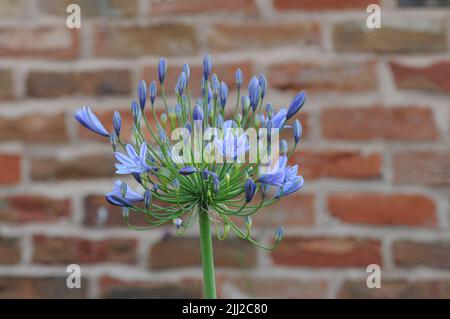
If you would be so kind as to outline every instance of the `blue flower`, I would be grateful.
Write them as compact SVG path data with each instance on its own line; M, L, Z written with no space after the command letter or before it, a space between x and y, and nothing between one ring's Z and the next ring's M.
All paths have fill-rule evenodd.
M135 202L140 202L144 200L144 197L129 187L126 187L126 191L125 194L122 194L122 184L125 184L118 180L114 182L114 186L112 192L106 194L106 200L111 204L117 206L127 207L131 207Z
M248 178L245 183L244 188L245 193L246 203L249 203L253 198L255 194L256 190L256 184L254 183L252 179Z
M263 184L265 184L277 186L282 186L284 182L285 178L285 169L287 161L287 157L285 156L280 156L280 157L277 163L272 167L268 173L262 174L261 175L259 179L257 181Z
M107 137L111 136L108 132L97 117L92 111L89 107L85 106L84 107L75 111L74 116L75 118L80 124L94 132L100 135Z
M240 89L243 82L243 74L241 70L242 69L237 69L235 74L236 84L237 88Z
M139 155L136 152L134 148L131 144L126 145L126 149L128 156L122 153L118 152L114 152L116 159L120 162L115 164L115 166L117 169L116 174L126 174L137 173L141 174L148 171L149 171L153 168L146 164L147 154L147 144L142 142Z
M255 111L259 103L261 92L261 87L259 86L259 82L257 78L253 76L249 83L249 88L248 86L250 103L253 111Z
M220 86L220 103L223 109L225 107L228 95L228 88L226 84L222 80L222 82Z
M205 55L203 59L203 70L204 80L207 80L211 72L212 66L211 58L209 54L207 55Z
M188 167L184 167L179 170L179 173L184 176L190 175L198 171L197 170L196 168L191 166L186 166Z
M272 116L272 128L276 128L281 129L286 121L286 117L287 113L286 109L282 108ZM263 122L263 127L267 127L267 124L268 122L265 118L263 114L261 116L262 124Z
M297 176L298 169L298 165L294 165L296 166L290 166L284 169L284 179L282 187L278 190L277 197L284 196L286 196L290 194L295 192L303 186L304 182L304 180L302 176Z
M242 154L248 151L249 147L248 138L247 134L233 134L232 126L233 127L237 126L235 122L230 120L224 122L222 129L224 134L223 138L217 137L214 141L214 145L217 152L223 156L228 160L234 161Z
M150 94L150 100L152 105L153 105L156 97L157 92L157 88L156 81L152 81L150 84L149 88Z
M121 127L121 117L119 112L117 111L115 111L113 115L113 126L117 137L121 136L120 135Z
M159 62L158 69L158 78L160 83L163 84L167 71L167 61L165 58L161 58Z
M197 105L195 105L193 112L193 120L196 121L202 121L204 116L202 108Z
M138 97L140 108L143 110L145 106L146 102L146 98L147 94L146 89L146 82L143 80L142 79L139 83L138 88Z
M301 91L296 95L291 103L287 112L286 119L287 120L288 120L294 116L301 108L304 104L306 99L306 93L305 91Z

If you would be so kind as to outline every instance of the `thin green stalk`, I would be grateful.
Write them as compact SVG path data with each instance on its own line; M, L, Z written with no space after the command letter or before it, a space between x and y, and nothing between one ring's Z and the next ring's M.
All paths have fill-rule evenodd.
M200 240L201 259L203 271L204 297L208 299L216 299L216 291L214 269L212 242L209 217L206 208L200 208L199 211Z

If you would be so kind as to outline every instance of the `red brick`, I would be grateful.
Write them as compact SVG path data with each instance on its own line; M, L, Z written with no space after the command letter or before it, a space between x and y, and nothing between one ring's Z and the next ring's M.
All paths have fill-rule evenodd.
M197 52L198 42L195 29L192 25L174 24L158 24L160 25L140 26L117 26L109 25L96 28L94 38L95 47L94 50L96 56L133 57L144 55L153 55L157 56L164 55L182 55L193 54Z
M381 244L379 241L366 239L345 237L318 237L312 238L290 237L285 237L276 250L271 253L275 265L284 266L323 267L363 267L374 263L380 265L382 264L381 249Z
M369 108L333 108L323 111L321 118L323 136L331 139L364 140L380 139L395 140L432 140L436 139L438 134L437 130L431 109L416 107L403 107L393 108L371 107Z
M170 1L153 1L151 5L151 14L156 16L167 15L176 15L199 14L229 13L237 14L241 13L255 15L257 14L257 8L254 0L230 0L226 1L216 0L174 0Z
M202 298L202 284L196 280L186 279L178 280L175 282L163 282L141 281L135 281L123 280L107 276L101 277L99 282L101 289L101 295L103 298L124 299L197 299Z
M79 36L79 31L68 29L65 24L58 27L36 27L38 28L18 27L14 28L10 27L0 27L0 57L32 57L34 58L43 57L51 59L69 59L77 57L80 51Z
M394 155L393 159L394 175L394 180L396 183L409 184L416 184L434 186L450 186L450 152L446 151L425 151L418 151L400 152Z
M13 223L42 222L50 222L68 218L70 214L70 203L68 199L54 199L42 196L32 195L18 195L14 196L4 197L0 199L0 222Z
M328 201L328 209L332 215L347 223L382 225L429 226L437 226L436 206L432 199L422 195L396 194L366 193L337 193L329 196Z
M443 52L447 50L445 24L442 20L434 19L420 19L421 23L411 24L410 18L402 20L397 18L394 22L383 18L383 27L379 29L370 29L362 22L345 22L337 23L333 29L333 38L334 46L337 51L345 52L349 51L370 51L382 53L415 53L438 52Z
M241 69L244 75L244 83L250 79L252 75L252 65L251 61L223 62L215 63L213 59L212 73L216 73L220 81L224 81L227 85L230 91L234 91L236 89L235 82L235 71L239 68ZM191 98L201 95L201 88L200 81L203 75L203 68L201 64L197 63L189 64L191 73L190 78L189 89L191 94ZM172 65L169 60L169 65L164 85L167 94L169 95L173 94L175 86L183 66L179 64ZM149 83L153 80L157 81L158 77L157 64L144 67L143 73L141 77ZM158 97L155 103L161 104L162 100ZM196 102L191 100L191 104ZM233 107L235 102L233 101Z
M26 0L12 0L14 1L8 0L10 1L2 1L0 4L0 17L5 18L21 18L25 17L26 11L26 7L27 3Z
M364 9L370 4L377 4L380 2L377 0L317 0L274 0L274 7L279 10L284 11L294 10L311 11L337 10L360 9Z
M402 299L429 299L450 298L450 282L447 280L422 280L418 279L417 281L393 280L388 280L382 279L381 287L376 289L368 289L367 286L366 281L349 280L344 282L338 293L338 298L350 299L354 299L358 298L363 299L375 299L380 298L385 299L389 298Z
M68 138L67 129L65 123L65 115L61 113L54 115L46 115L32 114L17 118L0 118L0 141L9 141L16 140L28 143L37 143L35 142L47 143L67 142Z
M62 0L56 2L51 0L39 0L39 8L42 13L50 15L54 15L67 17L66 9L69 4L76 4L80 5L82 17L96 17L101 16L114 18L123 17L132 17L137 15L138 11L138 0L129 0L125 1L121 0L104 0L100 1L80 0Z
M382 159L380 155L375 153L367 154L363 154L357 151L323 151L301 150L295 152L289 162L299 164L299 174L302 174L306 179L327 178L367 179L379 178L381 175Z
M160 270L175 268L195 266L200 266L200 243L198 238L190 237L168 237L153 245L150 251L150 265L151 269ZM256 248L246 241L234 239L228 239L223 241L214 240L213 244L214 252L214 262L217 267L232 267L243 268L254 267L256 264Z
M0 264L4 265L15 264L19 263L21 259L20 246L20 242L18 238L12 238L0 237Z
M250 276L221 276L219 275L217 279L218 291L219 298L265 298L276 299L280 298L285 299L307 299L326 298L327 294L327 283L322 280L301 280L289 278L273 278L269 276L260 277Z
M241 50L253 48L267 48L298 45L315 45L319 44L320 39L320 29L318 24L313 22L286 22L270 23L248 22L250 23L229 24L222 23L214 25L210 31L208 37L208 46L215 51Z
M87 297L87 288L88 284L85 278L81 278L81 287L76 289L68 289L66 283L66 277L37 277L23 276L19 277L15 276L13 277L0 277L0 298L11 299L35 299L39 298L44 299L67 299L74 298L78 299Z
M393 244L393 259L397 267L425 267L445 269L450 269L450 242L446 241L422 242L403 240L405 241L398 241Z
M3 69L4 70L0 70L0 101L11 99L14 95L13 84L13 75L11 70L7 70Z
M44 98L50 98L75 95L88 96L128 95L131 93L131 72L128 70L95 70L97 71L67 72L39 71L32 71L29 75L27 81L27 95L31 97Z
M35 235L33 239L34 247L33 262L41 264L66 264L75 263L80 264L107 263L119 263L132 264L136 262L137 250L137 242L135 239L115 238L111 238L95 241L81 238L71 237L54 237L42 235Z
M106 178L114 176L115 169L114 166L114 159L112 154L102 155L104 154L94 154L92 155L86 155L78 157L73 157L65 159L60 159L53 157L41 157L33 159L31 165L31 179L38 181L67 180L76 179L99 178Z
M269 71L269 85L277 89L298 91L303 89L314 92L317 91L356 92L376 90L377 86L376 64L373 60L363 62L336 62L322 63L288 62L279 63L270 66Z
M443 61L441 62L432 64L428 66L418 67L410 65L406 65L391 61L390 66L394 76L396 86L401 89L408 89L450 94L450 82L447 75L450 74L450 61Z
M21 156L13 154L0 154L0 185L13 185L19 183L21 179Z

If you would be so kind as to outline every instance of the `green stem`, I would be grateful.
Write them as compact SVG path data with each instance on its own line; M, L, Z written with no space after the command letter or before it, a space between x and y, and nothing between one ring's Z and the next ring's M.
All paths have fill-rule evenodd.
M216 299L216 290L215 283L214 266L212 244L210 224L208 213L206 210L201 209L199 212L200 240L201 258L203 273L204 297L208 299Z

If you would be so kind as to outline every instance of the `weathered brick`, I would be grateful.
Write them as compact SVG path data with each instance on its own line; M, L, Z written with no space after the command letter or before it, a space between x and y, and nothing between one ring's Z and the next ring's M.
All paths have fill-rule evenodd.
M450 94L450 81L448 78L448 74L450 74L450 61L444 61L425 66L419 66L407 65L395 62L390 62L390 67L393 73L397 88L404 89L420 90L421 91L442 93L446 94Z
M450 186L450 152L446 151L425 151L410 151L400 152L394 155L393 161L394 171L394 180L396 183L411 184L417 184L433 186Z
M112 177L115 171L114 166L114 159L112 154L104 155L100 154L96 155L87 155L73 158L73 157L66 159L60 159L53 157L41 157L33 159L31 165L31 179L38 181L65 180L75 179L102 178Z
M26 0L5 0L0 2L0 17L5 18L22 18L25 16L25 12Z
M51 0L39 0L39 8L44 14L62 16L67 17L66 9L69 4L78 4L81 9L82 17L96 17L98 16L115 18L120 17L132 17L137 15L138 11L138 7L137 0L130 0L126 1L120 0L104 0L100 1L80 0L61 0L56 2Z
M65 115L61 113L54 115L47 115L33 114L24 116L17 118L0 118L0 141L5 141L16 140L28 143L37 143L35 142L48 143L64 142L68 141L68 136L65 121Z
M196 266L201 265L200 260L200 243L198 238L190 237L168 237L153 245L150 251L150 265L151 269L160 270L183 267ZM234 239L228 239L223 241L214 240L213 244L214 250L214 262L217 267L228 267L247 268L256 266L256 251L255 247L245 241Z
M193 26L180 24L158 24L160 25L141 26L104 26L96 28L94 40L95 46L94 51L96 56L133 57L144 55L181 55L192 54L197 52L198 41L196 36L196 32Z
M153 1L151 5L151 14L156 16L167 15L180 15L225 13L224 12L235 14L238 13L257 15L257 8L254 0L230 0L226 1L214 0L174 0L170 1Z
M315 45L319 44L320 39L320 29L318 24L313 22L289 22L269 23L249 22L251 23L228 24L222 23L214 25L211 29L208 35L208 44L211 49L215 51L240 50L254 48L268 48L297 45Z
M332 215L347 223L382 225L431 226L436 226L437 222L436 210L436 206L432 199L422 195L398 194L364 193L336 193L329 196L328 201L328 209Z
M284 11L296 10L309 11L341 10L358 9L364 9L370 4L377 4L380 2L377 0L338 0L340 1L332 0L274 0L274 7L279 10Z
M326 298L327 290L327 283L322 280L308 280L308 281L289 278L290 279L280 278L273 278L269 276L260 277L250 276L218 276L217 280L218 288L218 294L220 298L267 298L276 299L280 298L287 299L307 299Z
M14 96L13 85L13 78L12 71L10 70L3 69L1 70L0 71L0 101L10 99Z
M186 279L178 280L175 282L163 282L141 281L128 281L106 276L101 277L99 282L101 290L101 296L104 298L121 299L125 298L140 299L197 299L202 297L202 284L196 280Z
M21 179L21 156L14 154L0 154L0 185L13 185L19 183Z
M91 96L124 95L131 94L131 72L128 70L95 70L97 71L67 72L37 71L30 72L27 81L27 95L31 97L46 98L60 97L72 95Z
M46 222L57 221L61 219L68 219L70 212L70 203L68 199L54 199L42 196L34 195L17 195L0 198L0 222L13 223L19 223L21 224L29 222Z
M376 240L346 237L317 237L313 238L291 237L285 237L276 250L271 253L275 265L313 267L365 267L370 264L374 263L380 265L382 264L381 249L381 243Z
M61 273L61 277L32 277L28 276L18 277L17 276L11 277L0 277L0 298L17 298L34 299L38 298L43 299L69 299L74 298L78 299L87 297L87 282L85 278L81 278L81 287L78 289L68 289L66 283L67 277L67 273Z
M283 90L293 90L298 91L304 89L310 91L323 91L352 92L369 91L377 89L376 63L374 61L356 62L334 62L327 63L285 62L271 65L269 69L269 85L275 88Z
M371 29L367 28L364 22L344 22L336 24L333 29L333 37L334 47L339 51L372 51L382 53L414 53L437 52L447 51L445 23L443 21L435 19L420 19L420 23L411 24L410 18L407 20L396 19L395 21L383 19L383 27L378 29Z
M81 238L71 237L62 237L39 235L34 235L33 240L34 245L33 262L41 264L65 264L75 263L80 264L107 263L121 263L132 264L136 262L137 248L137 243L135 239L115 238L111 238L95 241Z
M446 280L420 280L415 281L395 280L388 280L382 279L381 287L376 289L368 289L366 281L349 280L344 282L338 293L338 298L351 299L370 299L380 298L385 299L389 298L402 299L427 299L450 298L450 282Z
M0 237L0 264L15 264L19 263L21 258L20 249L20 243L18 238L14 238Z
M281 201L271 206L261 209L258 213L253 216L253 223L254 227L266 228L271 227L276 227L279 225L284 225L284 227L313 226L315 222L315 209L314 204L315 196L312 194L307 194L302 192L298 192L288 196Z
M290 162L299 164L299 174L303 175L306 179L327 178L369 179L378 178L381 176L382 159L380 155L376 153L366 154L356 151L345 151L341 150L331 151L323 151L301 150L294 153Z
M349 108L331 108L322 112L321 119L323 136L327 138L334 139L363 140L381 139L394 140L431 140L436 139L438 134L437 130L431 109L411 106L413 107L407 107L387 108L381 107L359 108L355 107Z
M10 27L0 27L0 57L35 57L33 58L43 57L51 59L68 59L77 57L80 49L79 38L79 31L69 29L65 25L58 27L37 27L39 28L18 27L14 28Z
M227 85L230 91L234 91L236 89L235 80L235 72L239 67L245 76L244 83L251 78L252 70L252 65L251 61L245 60L244 61L232 62L221 62L215 63L213 60L212 73L216 73L220 81L224 81ZM201 64L196 63L194 64L190 64L190 72L191 70L189 89L192 96L199 96L201 93L201 89L200 80L203 75L203 68ZM175 85L176 85L179 75L182 70L182 64L174 65L170 64L166 76L164 84L166 90L166 94L173 94ZM141 77L149 82L158 79L158 67L155 63L155 65L144 67L143 73ZM154 103L162 103L158 101Z
M426 267L446 269L450 269L450 242L446 241L423 242L402 240L404 241L398 241L394 243L392 248L393 254L393 259L396 266L401 267Z

